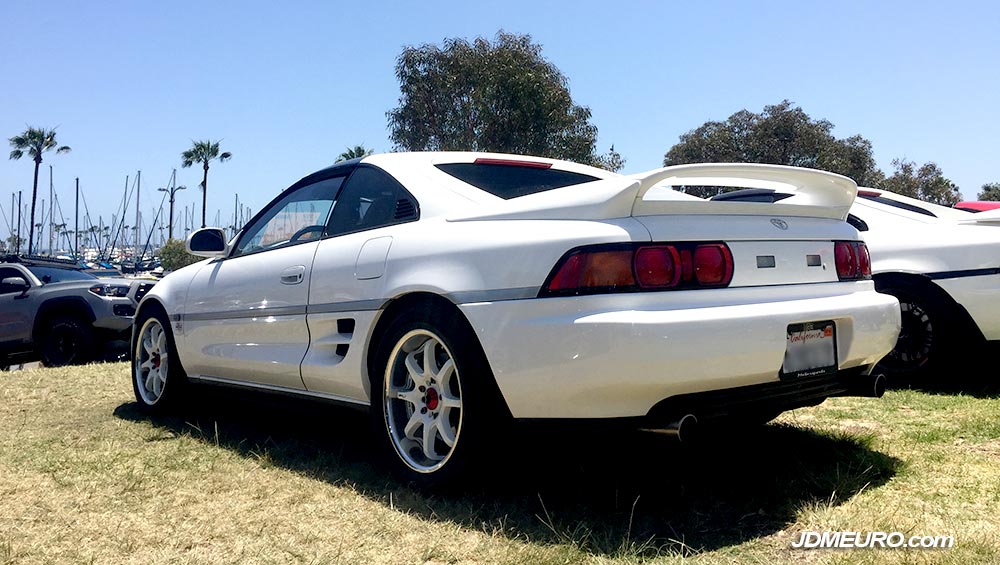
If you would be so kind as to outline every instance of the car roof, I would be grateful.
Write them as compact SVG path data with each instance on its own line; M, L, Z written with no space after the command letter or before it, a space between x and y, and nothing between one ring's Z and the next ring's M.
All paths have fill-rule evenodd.
M521 163L529 166L543 164L554 170L571 172L590 176L598 179L621 178L619 174L595 167L563 160L532 156L485 152L432 151L428 152L401 152L377 154L338 163L307 176L292 186L296 186L313 178L329 176L339 171L348 171L359 165L372 165L384 170L397 180L420 202L421 216L425 218L439 216L465 210L474 211L502 203L503 199L463 181L439 169L436 165L468 163L474 163L478 160L491 160L501 164L514 165Z

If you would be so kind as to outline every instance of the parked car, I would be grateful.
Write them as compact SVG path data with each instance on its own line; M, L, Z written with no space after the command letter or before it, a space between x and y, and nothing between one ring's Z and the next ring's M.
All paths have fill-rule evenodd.
M784 410L816 404L836 395L879 396L885 380L871 370L892 347L899 330L899 306L894 297L874 292L866 246L844 220L857 188L847 177L811 170L765 165L698 165L671 167L632 177L558 160L482 153L393 153L344 162L302 178L260 211L231 242L216 227L195 231L186 242L190 253L211 258L166 275L141 302L133 337L132 381L138 405L155 410L178 400L189 380L309 396L369 409L387 454L401 473L411 480L435 482L455 476L482 452L516 457L516 446L502 447L505 423L513 419L624 421L685 436L696 421L766 421ZM711 202L654 187L662 184L785 186L795 194L779 203Z
M889 372L912 378L935 376L951 377L939 371L967 359L987 340L1000 340L1000 209L974 214L910 198L882 190L862 188L850 214L861 221L862 236L870 248L876 289L897 296L901 303L902 329L896 346L882 363Z
M152 281L98 278L80 269L74 261L34 257L0 256L0 367L40 359L46 366L58 366L83 362L89 359L95 346L112 339L128 339L138 301L154 286Z
M994 201L962 201L952 206L957 209L969 212L980 212L998 209L1000 209L1000 202Z

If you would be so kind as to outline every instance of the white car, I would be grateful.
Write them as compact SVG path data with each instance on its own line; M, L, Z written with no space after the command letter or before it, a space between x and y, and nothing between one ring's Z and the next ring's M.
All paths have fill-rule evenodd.
M307 176L283 192L228 243L219 229L201 229L187 239L190 252L212 258L167 275L140 304L133 340L133 385L139 405L152 409L175 401L188 380L241 386L368 407L394 465L409 479L432 482L459 474L479 451L496 451L509 418L622 421L681 433L694 422L728 417L761 420L838 395L879 396L885 379L871 371L896 341L900 323L897 299L874 291L866 248L857 231L844 221L858 189L851 179L818 171L766 165L697 165L670 167L631 177L552 159L476 153L394 153L348 161ZM652 187L666 184L781 188L794 194L780 203L711 202Z
M862 188L851 210L852 218L870 249L876 289L897 296L901 303L902 327L898 344L881 364L889 372L914 377L931 377L947 366L966 361L985 340L1000 341L1000 211L972 213L929 203L881 190Z

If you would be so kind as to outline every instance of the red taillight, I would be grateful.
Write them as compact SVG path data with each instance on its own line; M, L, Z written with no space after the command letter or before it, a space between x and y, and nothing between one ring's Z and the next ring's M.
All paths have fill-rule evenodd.
M640 247L636 252L634 262L635 275L639 286L645 289L656 289L669 288L677 285L680 280L681 272L680 255L674 246Z
M531 161L525 161L510 159L478 158L474 162L474 164L499 165L504 166L514 166L534 168L547 169L552 167L551 163Z
M872 278L872 268L870 254L866 244L862 242L858 242L859 266L859 273L862 278Z
M841 281L866 279L871 278L871 260L866 244L862 242L852 241L837 241L835 245L835 260L838 277Z
M730 250L723 244L702 244L695 248L693 256L693 269L696 280L703 286L723 286L728 285L732 278L733 272L733 262Z
M614 288L620 286L631 287L636 285L632 272L632 264L633 250L581 251L568 257L547 286L548 290L560 292L571 291L592 291L596 289Z
M575 251L562 260L542 290L541 295L563 295L701 288L727 286L733 277L733 257L727 245L720 243L685 243L626 246L595 246Z

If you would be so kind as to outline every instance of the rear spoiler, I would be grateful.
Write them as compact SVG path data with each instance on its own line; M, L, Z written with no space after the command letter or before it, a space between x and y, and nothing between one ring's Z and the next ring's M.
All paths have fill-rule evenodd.
M512 219L606 219L667 214L751 215L817 217L845 220L856 195L858 186L852 179L837 174L810 169L775 165L753 164L697 164L667 167L635 175L614 177L537 193L497 203L486 209L480 209L448 217L449 221ZM647 195L653 188L669 186L719 186L776 190L793 195L775 203L711 201L671 190L665 190Z
M830 172L780 165L723 163L719 164L699 164L672 166L632 176L640 185L636 193L632 212L633 216L655 215L669 211L673 213L806 216L845 219L859 189L853 179ZM772 190L793 195L774 203L715 201L707 208L702 201L646 199L647 192L658 187L715 186Z
M968 214L969 217L958 221L957 223L964 224L993 224L1000 225L1000 209L995 209L993 210Z

